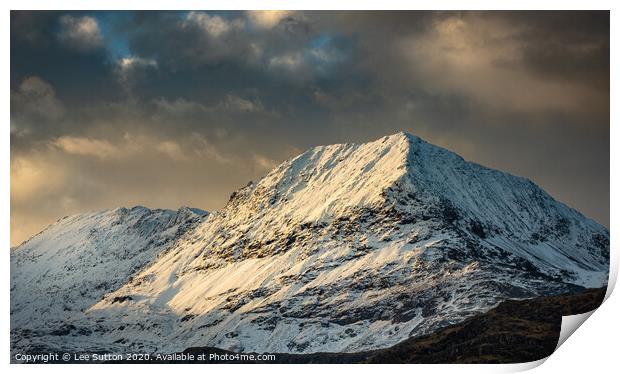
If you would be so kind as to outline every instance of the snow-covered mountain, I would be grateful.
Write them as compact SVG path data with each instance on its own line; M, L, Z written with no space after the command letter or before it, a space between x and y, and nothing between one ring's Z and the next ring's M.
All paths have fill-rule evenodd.
M232 194L227 206L181 232L137 266L122 260L123 276L106 274L113 279L103 292L95 292L77 308L69 304L73 329L62 335L27 336L14 330L14 343L26 348L41 345L61 350L152 351L175 352L193 346L211 346L233 350L306 353L324 351L350 352L390 346L411 336L418 336L488 310L504 299L568 293L584 287L600 287L607 283L609 264L609 233L605 228L555 200L529 180L464 161L460 156L408 134L400 133L365 144L345 144L317 147L281 164L263 178ZM88 225L73 227L58 222L64 234L60 240L51 236L43 243L35 238L14 250L12 261L12 329L31 318L44 321L46 317L24 314L17 291L20 286L35 295L49 291L49 285L37 287L35 280L57 274L65 238L75 231L88 231ZM108 239L90 245L103 249L117 244L111 230ZM73 294L61 280L74 275L58 276L58 291ZM25 267L17 258L28 257L31 264ZM74 243L90 240L81 235ZM26 253L47 254L40 258ZM153 238L163 234L153 229ZM101 225L99 218L89 225Z
M129 209L125 208L82 214L61 219L19 246L11 252L11 317L12 341L17 345L36 346L38 340L43 347L47 335L56 336L87 332L87 330L76 331L73 320L83 318L84 312L104 295L117 289L131 279L131 275L150 263L174 244L176 239L203 220L208 212L184 207L177 211L163 210L152 210L142 207L136 207Z

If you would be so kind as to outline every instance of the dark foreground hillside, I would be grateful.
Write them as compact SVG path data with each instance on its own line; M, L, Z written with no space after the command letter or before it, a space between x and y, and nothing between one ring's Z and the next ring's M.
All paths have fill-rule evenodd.
M468 319L461 323L441 329L432 334L406 340L389 348L357 353L275 354L275 361L220 360L210 359L203 361L152 361L158 363L168 362L173 363L514 363L534 361L549 356L554 350L559 338L562 316L585 313L594 309L602 303L606 288L587 290L580 294L548 297L516 301L506 301L486 313ZM216 348L206 347L192 347L183 352L197 356L204 353L208 359L210 354L225 355L235 355L235 353Z

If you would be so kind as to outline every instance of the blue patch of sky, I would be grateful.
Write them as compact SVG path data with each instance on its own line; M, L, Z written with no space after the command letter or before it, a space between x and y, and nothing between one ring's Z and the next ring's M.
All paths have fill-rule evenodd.
M337 65L343 62L347 59L346 41L342 38L338 38L328 33L324 33L310 40L308 49L304 53L304 58L308 63L314 67L315 71L321 74L328 74Z
M331 42L332 38L329 34L323 33L311 40L310 43L311 47L316 48L321 48L325 46Z
M130 56L131 54L127 38L124 34L115 29L114 25L131 18L131 12L114 11L116 12L98 12L92 15L97 21L107 50L111 59L115 61L121 58Z

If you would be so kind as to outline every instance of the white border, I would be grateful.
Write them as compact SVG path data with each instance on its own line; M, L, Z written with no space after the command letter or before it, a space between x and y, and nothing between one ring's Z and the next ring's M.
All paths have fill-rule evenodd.
M375 10L396 10L405 9L428 10L570 10L606 10L613 9L614 1L606 0L594 0L586 1L566 0L562 1L538 0L505 1L475 0L466 1L450 0L422 1L413 2L402 0L386 0L378 1L374 0L342 1L317 0L313 1L295 0L266 0L262 1L240 0L213 1L183 0L168 1L158 0L149 1L145 0L94 0L88 1L88 7L84 1L72 0L58 0L53 2L42 0L4 1L8 5L8 9L33 10L60 10L83 9L112 10L140 10L145 9L176 10L180 9L187 10L198 9L215 10L278 9L301 10L346 10L350 9Z
M4 71L2 97L3 112L7 120L2 133L1 171L5 178L0 187L3 195L2 206L1 239L6 245L2 263L4 282L2 304L5 318L0 319L5 334L2 343L2 362L7 366L9 361L9 291L10 203L9 166L10 149L9 142L10 104L9 79L10 60L7 52L10 41L10 9L157 9L409 9L496 9L500 10L521 9L611 9L611 66L619 66L617 45L613 43L618 40L618 17L614 6L618 2L590 0L586 2L569 0L560 2L535 0L507 1L457 1L411 2L387 0L379 1L364 0L343 2L316 0L311 2L297 1L253 1L231 0L217 2L188 0L170 1L159 1L97 0L86 3L75 0L61 1L22 0L5 2L8 6L2 17L4 28L4 58L0 60ZM615 296L606 301L585 323L586 327L580 329L548 359L534 363L514 365L396 365L378 367L374 365L294 365L253 365L181 366L153 365L146 368L133 365L92 365L87 367L80 365L48 365L44 367L19 365L10 365L9 369L17 372L42 370L46 372L96 372L150 370L157 372L182 371L202 372L209 371L230 372L289 373L292 369L300 373L313 373L317 370L332 372L352 369L362 372L381 370L400 372L429 372L438 373L455 372L476 373L521 371L540 365L538 372L607 372L617 367L618 327L619 298ZM611 192L619 188L619 177L620 152L613 146L619 144L619 133L615 127L618 118L613 106L610 115L611 169ZM610 285L615 285L618 271L618 251L612 239L612 260ZM611 204L610 231L615 233L619 201L611 193ZM618 74L611 70L611 103L617 102Z

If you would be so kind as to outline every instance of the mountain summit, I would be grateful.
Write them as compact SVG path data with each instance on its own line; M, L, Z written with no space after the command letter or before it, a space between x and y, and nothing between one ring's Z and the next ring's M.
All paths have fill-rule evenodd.
M281 164L261 179L233 193L225 208L195 221L154 257L153 261L137 268L126 282L95 301L83 311L75 311L67 322L49 323L34 337L13 323L12 345L85 350L175 352L193 346L210 346L239 351L294 352L352 352L390 346L409 337L426 334L492 308L503 300L560 294L606 285L609 266L609 233L605 228L555 200L529 180L468 162L456 154L403 132L368 143L319 146ZM55 262L23 267L20 257L34 245L26 243L12 251L12 272L44 274ZM34 274L20 278L19 287L29 287ZM56 237L44 246L62 245L64 237ZM24 311L12 310L12 323Z

